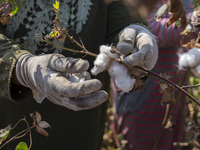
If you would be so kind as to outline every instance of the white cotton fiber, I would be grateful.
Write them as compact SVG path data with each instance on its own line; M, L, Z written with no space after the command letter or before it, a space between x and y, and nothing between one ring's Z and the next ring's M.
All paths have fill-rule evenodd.
M199 65L195 68L197 72L200 76L200 65Z
M132 78L128 75L127 68L121 64L120 65L117 61L113 61L108 70L110 76L113 77L115 82L116 86L124 92L128 92L132 89L134 84L135 84L135 79Z
M135 81L136 80L132 78L128 75L127 68L123 65L121 64L116 61L113 61L110 65L108 71L110 76L114 78L116 85L116 86L124 92L128 92L133 88ZM94 66L91 70L91 73L94 75L100 74L99 73L104 71L108 66L111 59L115 58L119 58L119 54L117 53L112 53L110 52L111 48L112 47L108 46L103 45L101 46L100 47L100 53L96 58L94 62Z
M109 56L105 55L107 54L102 54L100 53L96 58L94 62L94 66L91 70L91 73L94 75L100 74L99 73L104 71L108 64L110 60Z
M110 52L111 48L110 46L102 45L100 47L100 53L96 58L94 62L94 66L91 70L91 73L94 75L100 74L99 73L104 71L109 64L110 59L113 58L117 58L118 56L118 54L114 53L116 54L113 54Z
M102 45L100 47L100 53L104 53L105 54L111 58L115 58L119 57L119 54L117 53L112 53L110 52L111 48L110 46Z
M185 67L195 67L199 65L200 63L200 49L198 48L193 48L191 49L187 52L182 54L178 54L179 58L179 63L178 61L179 65L179 69L183 69Z

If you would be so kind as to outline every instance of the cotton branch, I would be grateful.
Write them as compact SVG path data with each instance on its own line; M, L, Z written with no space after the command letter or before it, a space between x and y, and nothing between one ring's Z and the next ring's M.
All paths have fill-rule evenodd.
M81 44L74 39L72 35L71 37L66 30L65 34L71 41L71 42L75 44L80 48L82 49L80 50L75 50L59 46L55 44L50 40L45 40L43 39L38 36L35 37L38 38L44 42L50 43L52 45L58 48L69 51L75 53L80 53L92 56L97 57L97 55L88 51L83 44L81 40ZM200 106L200 102L198 101L182 88L176 84L169 80L161 76L154 72L144 68L137 66L135 66L135 67L148 73L153 75L171 85L175 88L176 88L180 91L184 93L186 95L198 105ZM57 14L55 22L58 22L61 28L64 29L61 22L60 18L59 9L59 5L57 9L54 5L54 9ZM129 68L122 60L118 58L114 58L114 60L120 63L121 64L122 64L129 69ZM59 36L54 36L54 38L56 38ZM59 35L59 31L57 31L58 33Z
M176 84L169 80L161 76L156 73L141 67L137 66L134 66L137 68L144 71L149 73L161 79L162 80L163 80L168 83L182 92L192 100L198 105L200 106L200 102L198 101L187 92L182 88Z
M38 38L44 42L46 42L58 48L69 51L75 53L80 53L88 55L95 57L97 57L97 54L92 53L87 50L84 46L82 43L82 45L77 42L73 37L74 36L70 36L67 32L66 34L68 38L69 37L72 42L76 44L76 45L82 49L83 50L75 50L59 46L55 44L49 40L49 41L43 39L36 35L36 38ZM198 105L200 106L200 102L198 101L193 97L186 91L184 89L173 82L161 76L154 72L147 69L143 68L139 66L135 66L135 67L148 73L153 75L162 80L163 80L171 85L175 88L176 88L182 92L192 100ZM129 69L129 68L121 59L117 58L113 59L123 65Z

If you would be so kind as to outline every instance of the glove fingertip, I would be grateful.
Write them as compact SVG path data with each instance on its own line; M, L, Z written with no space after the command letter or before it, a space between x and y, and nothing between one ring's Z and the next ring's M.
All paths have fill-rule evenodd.
M133 49L133 45L128 43L122 42L121 42L117 44L117 48L119 51L121 53L125 55L129 54Z

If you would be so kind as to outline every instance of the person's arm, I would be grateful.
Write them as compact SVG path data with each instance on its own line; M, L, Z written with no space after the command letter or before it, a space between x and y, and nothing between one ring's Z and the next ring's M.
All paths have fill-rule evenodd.
M8 39L1 31L0 36L0 56L1 54L0 63L1 72L0 79L1 84L0 87L0 96L6 99L16 101L20 101L24 100L31 95L30 92L32 92L34 98L39 104L46 98L55 104L63 106L76 111L81 110L90 109L99 105L107 100L108 96L106 92L101 90L102 84L99 80L95 79L91 79L86 71L88 69L89 65L88 61L79 58L75 59L70 57L66 57L60 54L52 54L36 56L32 54L25 50L22 50L21 46L17 44L12 40ZM82 77L80 81L78 80L78 76ZM70 78L66 75L69 74Z
M16 67L14 67L12 74L11 80L11 84L22 86L22 85L17 78L16 73Z
M14 72L15 65L17 61L22 55L27 54L31 54L27 51L22 49L22 47L18 44L12 40L8 39L3 33L4 32L3 27L3 26L0 22L0 97L2 97L5 99L11 100L16 102L25 100L31 93L30 89L20 86L20 84L17 79L15 75L15 70ZM15 92L10 92L13 91Z

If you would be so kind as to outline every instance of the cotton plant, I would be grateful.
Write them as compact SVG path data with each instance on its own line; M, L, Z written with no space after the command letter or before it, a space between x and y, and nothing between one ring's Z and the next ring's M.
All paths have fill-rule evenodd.
M112 50L112 46L101 45L100 48L100 52L97 56L94 62L94 66L91 70L91 74L96 75L105 70L108 70L109 75L114 79L116 86L124 92L128 92L132 89L134 85L136 80L133 78L131 78L126 67L122 64L121 64L115 59L120 58L121 54L116 52L117 51L113 52Z

